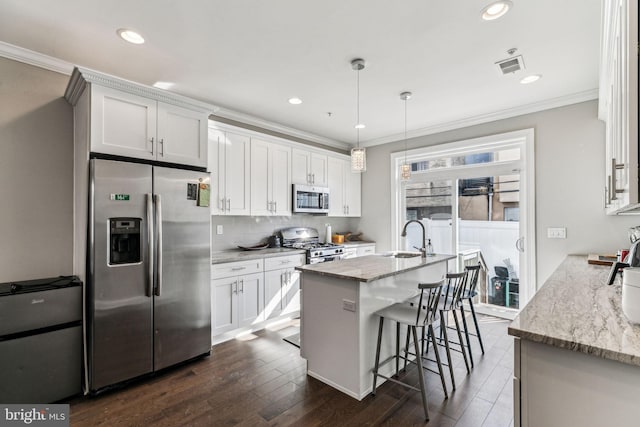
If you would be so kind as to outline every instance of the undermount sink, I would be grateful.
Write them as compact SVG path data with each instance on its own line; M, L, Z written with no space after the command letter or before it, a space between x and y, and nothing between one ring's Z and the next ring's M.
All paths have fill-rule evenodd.
M387 257L400 258L411 258L421 256L421 252L400 251L394 251L383 254L383 256Z

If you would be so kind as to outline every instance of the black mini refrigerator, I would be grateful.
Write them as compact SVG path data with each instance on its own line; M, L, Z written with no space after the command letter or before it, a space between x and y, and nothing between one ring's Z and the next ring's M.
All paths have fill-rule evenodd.
M14 403L25 404L52 403L80 393L82 388L82 283L75 275L54 278L6 283L0 283L0 402L6 404Z

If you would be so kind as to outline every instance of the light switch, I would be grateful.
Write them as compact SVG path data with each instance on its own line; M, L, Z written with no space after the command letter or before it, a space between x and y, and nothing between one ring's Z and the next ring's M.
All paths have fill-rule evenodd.
M566 239L566 227L551 227L547 228L547 237L551 239Z
M223 233L223 225L217 225L216 231L218 235L222 235Z

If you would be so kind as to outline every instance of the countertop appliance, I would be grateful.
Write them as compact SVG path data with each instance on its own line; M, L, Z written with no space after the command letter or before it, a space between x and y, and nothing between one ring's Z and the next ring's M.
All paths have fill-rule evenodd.
M293 213L327 214L329 211L329 188L325 187L293 184Z
M210 179L209 173L94 158L90 162L89 250L87 280L87 334L88 390L94 393L107 387L211 352L210 264L210 211L208 205L208 187Z
M0 400L3 404L18 403L51 403L81 393L82 389L82 282L75 276L63 276L52 278L6 283L0 283Z
M282 246L290 248L303 249L306 251L306 264L313 264L335 260L344 258L345 254L344 246L331 243L320 243L317 229L308 227L292 227L283 229L280 232L282 239Z
M625 258L613 263L607 280L607 285L613 285L616 276L620 271L623 275L624 273L623 269L627 267L640 267L640 226L629 228L629 237L631 244L630 250Z
M636 267L630 267L624 269L622 284L622 310L630 322L635 323L640 323L640 268Z

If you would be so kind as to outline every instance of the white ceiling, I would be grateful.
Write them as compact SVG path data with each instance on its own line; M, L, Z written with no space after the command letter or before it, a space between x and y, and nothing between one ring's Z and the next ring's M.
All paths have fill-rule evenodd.
M490 0L435 1L431 0L332 0L312 1L290 0L55 0L0 0L0 41L148 85L160 80L176 82L172 91L221 106L220 114L240 118L243 114L349 144L355 143L356 73L350 66L352 58L363 57L368 65L360 72L361 120L368 126L360 132L360 141L373 143L403 138L404 108L398 94L409 89L415 95L408 103L408 125L411 136L543 107L594 98L598 84L600 0L513 0L514 8L499 21L482 21L480 11ZM526 71L502 77L494 63L509 56L506 51L514 46L524 57ZM130 45L116 36L117 28L134 28L147 39L144 45ZM526 74L543 74L543 78L535 84L521 85L518 80ZM286 101L295 95L304 101L296 107Z

